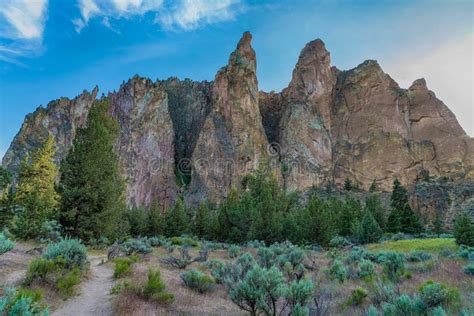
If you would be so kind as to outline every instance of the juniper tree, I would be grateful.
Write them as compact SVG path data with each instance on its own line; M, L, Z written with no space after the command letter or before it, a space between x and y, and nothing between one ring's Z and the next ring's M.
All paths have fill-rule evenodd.
M119 129L117 121L108 114L109 101L106 97L94 103L90 111L86 126L77 130L73 145L61 165L61 176L59 186L61 197L61 213L60 220L67 234L80 238L86 242L104 236L110 240L114 240L122 236L128 229L125 214L125 200L124 196L125 182L121 175L118 156L114 148Z
M378 194L372 194L366 199L365 208L368 212L369 211L377 222L381 229L384 230L386 225L386 218L385 211L379 196Z
M36 237L40 230L43 222L57 217L59 198L55 188L55 182L58 174L58 170L54 160L54 156L56 151L54 139L50 133L42 147L34 152L31 161L28 155L22 160L16 190L13 199L13 203L21 208L21 211L16 214L12 220L12 232L20 238L26 239Z
M463 245L474 247L474 223L472 223L467 213L465 212L457 216L454 225L454 236L456 240L456 244Z
M157 202L157 200L153 200L148 211L148 216L147 220L148 226L148 235L151 236L163 235L164 234L165 224L165 218Z
M178 236L183 235L181 234L189 233L190 229L190 219L189 215L186 210L183 199L182 197L178 197L173 207L167 211L165 218L165 224L166 222L165 231L165 235L169 237Z
M358 235L359 239L361 243L369 243L376 242L380 239L382 235L382 231L376 220L375 220L370 211L366 211L360 223Z
M387 229L391 232L418 233L422 231L422 227L419 219L412 209L409 204L407 191L396 178L393 183L393 188L391 196L391 210L387 222Z
M352 185L352 181L348 178L345 178L344 185L344 190L347 191L351 191L353 187Z

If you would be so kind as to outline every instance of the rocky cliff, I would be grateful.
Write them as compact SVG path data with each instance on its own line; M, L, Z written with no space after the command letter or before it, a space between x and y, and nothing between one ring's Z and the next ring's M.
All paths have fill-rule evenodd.
M402 89L375 61L369 60L350 70L342 71L331 66L330 55L321 40L310 41L301 51L288 87L279 92L259 92L256 74L256 56L251 44L252 36L246 32L230 56L228 64L218 71L213 82L172 79L154 81L136 76L123 84L118 91L109 93L110 113L119 121L121 132L116 145L127 182L127 201L135 205L149 205L154 198L170 204L178 194L183 194L192 205L205 198L217 202L227 195L231 187L238 186L243 176L267 163L289 191L297 190L304 191L313 186L341 185L347 177L361 189L367 189L374 179L380 190L390 191L393 178L398 177L404 185L412 186L423 176L429 175L449 180L451 184L462 183L462 189L451 191L449 200L463 195L462 202L449 204L450 214L472 202L472 185L474 177L474 140L463 131L452 112L427 87L425 80L417 79L409 89ZM57 161L64 157L71 146L76 128L85 125L88 111L99 93L96 87L91 93L85 92L72 100L61 98L28 115L1 163L15 173L23 156L41 144L49 131L55 136L58 148ZM436 192L447 190L445 184L414 191L413 203L428 214L447 206L433 198ZM275 168L275 160L279 160L279 167Z

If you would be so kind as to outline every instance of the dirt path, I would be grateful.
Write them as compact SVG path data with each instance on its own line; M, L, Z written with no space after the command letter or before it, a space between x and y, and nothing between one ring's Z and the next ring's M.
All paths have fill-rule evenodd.
M112 315L112 308L110 290L114 283L113 278L113 272L111 268L106 265L101 265L101 260L106 259L106 257L90 257L91 265L91 275L89 279L84 280L80 288L78 296L72 298L66 301L64 306L53 312L51 316L62 316L97 315L104 316Z

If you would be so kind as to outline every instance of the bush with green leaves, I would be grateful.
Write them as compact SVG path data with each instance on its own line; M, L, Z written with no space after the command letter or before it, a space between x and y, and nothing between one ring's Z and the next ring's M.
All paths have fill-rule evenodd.
M6 237L6 235L2 232L0 232L0 255L5 253L9 251L15 247L15 243Z
M285 297L286 305L289 309L289 315L308 315L309 313L307 306L313 296L314 286L313 282L307 279L303 279L299 280L293 280L289 285L286 290Z
M443 304L447 305L448 304L457 302L460 300L460 296L459 291L455 288L449 287L442 283L436 282L429 280L420 286L419 293L420 291L420 298L424 305L428 309L439 306Z
M411 262L421 262L425 261L430 260L433 258L432 254L428 253L424 251L418 250L414 250L412 251L406 255L406 259Z
M419 308L416 301L406 294L404 294L396 298L396 299L392 302L382 304L383 316L397 316L401 315L412 316L416 316L420 315Z
M0 314L3 315L13 316L16 315L22 315L26 316L28 315L45 316L49 315L47 307L43 304L41 304L41 300L43 295L41 291L37 290L8 288L4 288L3 294L0 298Z
M168 240L164 237L160 236L151 236L153 237L148 237L147 240L148 244L152 247L155 247L164 246L167 241Z
M202 272L195 269L193 269L180 274L180 276L185 286L202 294L203 293L210 292L212 289L214 284L214 280L210 277Z
M86 248L78 239L73 239L65 238L58 242L48 245L43 253L42 257L49 260L55 260L58 258L64 259L67 268L71 269L75 267L83 268L87 262L87 255Z
M276 265L288 273L292 273L296 271L300 271L304 270L303 262L306 257L304 250L297 246L296 246L289 242L284 242L282 243L275 243L268 247L263 247L259 248L257 252L258 260L260 265L266 268L270 268L271 266Z
M62 238L62 227L60 223L58 221L54 220L48 220L50 221L45 221L42 225L38 235L36 239L41 243L55 243L59 242Z
M358 276L362 279L366 281L372 281L374 278L376 273L374 264L369 260L363 259L363 260L359 262L359 267Z
M470 263L463 267L464 274L465 273L469 275L474 276L474 263Z
M382 263L384 271L390 281L394 282L398 282L405 271L405 256L400 253L392 251L386 251L388 252L383 252L379 258L379 261Z
M137 254L146 254L151 252L152 250L151 246L149 244L146 239L138 238L127 239L123 244L122 243L120 248L128 255Z
M199 247L200 245L199 241L198 241L191 237L184 235L183 236L177 237L176 236L174 237L169 238L169 239L173 245L183 246L190 247Z
M214 278L218 284L224 284L231 285L235 284L245 276L250 269L254 266L256 262L254 258L250 253L246 252L238 257L237 259L232 262L228 262L224 264L221 264L216 261L214 266L212 269L211 274Z
M132 257L124 258L115 258L114 261L115 266L114 269L114 278L118 279L126 275L130 274L132 265L139 260L137 256L130 256Z
M347 299L346 303L347 305L351 305L358 306L362 304L368 296L368 294L366 290L362 288L359 287L359 288L354 289L351 293L350 297Z
M242 248L237 245L231 245L228 249L229 258L236 258L239 254Z
M351 245L351 243L347 238L339 236L335 236L337 237L332 238L329 243L329 246L335 248L340 248L345 247Z
M180 256L176 256L171 254L161 260L163 263L179 269L185 269L188 265L192 263L192 260L190 254L189 256L188 248L184 246L179 247Z
M64 299L73 296L75 292L74 287L80 283L81 279L82 273L79 267L74 267L73 269L66 272L59 277L56 282L56 287L60 296Z
M174 295L165 291L166 285L161 278L159 269L149 269L147 279L143 285L134 285L132 288L136 294L140 295L147 300L155 301L161 303L171 303L174 299Z
M464 259L474 262L474 247L464 246L466 245L461 245L456 255L461 258Z
M89 241L89 245L94 249L105 249L110 246L110 241L107 237L103 236L102 236L97 239L94 238Z
M370 211L366 211L362 218L358 228L357 235L359 240L362 244L371 243L377 242L382 236L382 230Z
M342 283L348 278L348 270L340 260L336 259L335 259L329 269L329 274L330 278L334 280L334 279L337 280Z

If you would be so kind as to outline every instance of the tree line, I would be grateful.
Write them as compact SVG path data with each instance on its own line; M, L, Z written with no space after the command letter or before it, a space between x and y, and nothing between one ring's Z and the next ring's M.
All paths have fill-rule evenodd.
M362 202L351 192L352 184L346 179L344 186L346 193L344 199L333 196L323 199L311 191L302 197L295 193L287 194L273 175L257 172L245 177L240 187L232 189L226 199L216 206L203 201L196 209L186 208L182 197L178 197L174 205L167 210L160 209L158 201L153 201L148 209L137 207L127 208L125 201L125 181L121 175L118 155L113 148L119 131L118 122L108 114L109 103L107 98L102 98L92 106L86 126L78 129L72 147L58 169L54 161L55 149L54 139L50 134L41 148L23 159L15 186L12 185L12 176L4 169L0 169L0 227L7 227L19 239L31 239L37 237L46 222L53 220L60 222L65 235L79 238L86 242L106 237L110 241L129 236L152 236L156 235L177 236L184 234L192 234L202 238L235 243L242 243L249 240L260 240L270 243L288 240L294 243L327 245L334 236L343 236L364 243L378 241L384 232L394 233L401 232L413 234L421 233L423 228L417 215L410 206L407 191L398 180L394 179L388 212L384 207L373 183L368 197ZM455 225L456 229L464 231L463 238L474 242L474 228L467 215L462 215ZM441 224L439 218L435 223L435 232L441 233Z

